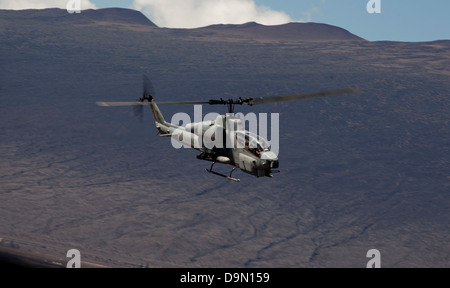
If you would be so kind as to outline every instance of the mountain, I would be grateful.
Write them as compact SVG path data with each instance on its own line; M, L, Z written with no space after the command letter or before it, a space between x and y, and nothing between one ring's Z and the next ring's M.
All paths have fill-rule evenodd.
M281 41L291 40L302 41L363 41L365 40L351 33L344 29L331 25L316 23L291 23L280 25L270 26L266 26L253 22L242 24L243 25L214 25L197 29L197 30L205 33L209 33L210 36L227 37L264 40Z
M341 28L325 24L311 23L294 23L272 26L266 26L253 22L239 25L213 25L206 27L194 29L160 29L163 31L185 37L216 39L236 39L267 41L329 41L333 40L340 41L362 41L363 39ZM111 24L122 25L122 28L136 29L136 25L155 28L157 26L140 12L134 10L118 8L107 8L95 10L85 10L78 14L69 14L66 10L60 9L26 10L0 10L0 15L5 25L18 22L25 23L29 22L36 23L61 24L65 23L72 24L97 25L101 24L106 25Z
M449 88L450 41L414 43L402 42L373 42L361 40L336 27L309 23L300 23L268 27L253 23L242 25L220 25L195 29L171 29L155 27L138 12L122 9L84 11L80 14L69 14L63 10L0 11L0 257L35 254L38 262L67 264L68 249L80 250L82 265L121 267L367 267L369 249L379 249L382 267L449 267L450 241L448 214L450 206L450 165L448 150L450 139ZM135 118L132 109L97 107L96 101L135 101L142 96L142 74L147 74L153 83L156 101L207 101L211 99L256 98L357 87L364 93L264 105L236 106L236 111L279 121L279 147L280 171L271 178L256 178L237 170L232 174L242 182L235 183L205 172L211 163L195 159L199 152L189 149L174 149L169 138L158 137L151 111L147 109L142 123ZM169 122L178 112L194 121L194 109L201 109L203 115L226 112L226 106L161 105L160 109ZM230 173L232 167L218 164L214 167L221 173Z
M69 14L65 9L51 8L53 9L41 9L19 10L0 10L0 14L4 22L6 21L16 23L18 20L22 23L31 22L40 23L38 22L65 24L63 23L80 24L108 23L113 24L143 25L148 26L155 27L157 26L141 13L141 12L129 9L117 8L108 8L93 10L95 9L84 10L80 13Z

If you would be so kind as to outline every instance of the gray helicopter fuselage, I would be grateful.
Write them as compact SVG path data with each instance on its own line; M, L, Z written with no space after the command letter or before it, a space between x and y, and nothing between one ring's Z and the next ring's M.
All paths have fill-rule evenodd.
M231 165L242 170L242 171L258 177L271 177L272 169L278 168L279 164L277 155L270 150L270 146L267 140L250 132L245 130L241 120L232 114L220 115L214 120L195 123L189 123L183 127L169 123L164 118L157 105L153 101L149 103L155 119L155 124L161 136L171 137L175 141L186 147L196 149L202 153L196 157L199 159L223 164Z

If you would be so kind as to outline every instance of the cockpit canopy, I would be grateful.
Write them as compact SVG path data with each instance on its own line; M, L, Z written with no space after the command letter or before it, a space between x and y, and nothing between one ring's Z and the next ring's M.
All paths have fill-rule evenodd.
M237 131L236 134L237 144L237 148L247 148L251 151L254 152L259 155L261 152L270 151L271 146L270 145L268 141L262 137L248 131Z

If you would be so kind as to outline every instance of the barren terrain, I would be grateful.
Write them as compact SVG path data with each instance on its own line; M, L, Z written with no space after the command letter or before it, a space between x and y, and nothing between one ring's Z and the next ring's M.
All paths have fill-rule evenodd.
M262 33L264 26L215 26L191 30L158 28L138 14L120 10L101 11L101 15L80 13L84 18L50 9L42 15L39 11L0 11L0 220L0 248L38 256L64 265L66 253L71 248L80 249L83 261L113 267L366 267L366 251L375 248L381 252L382 267L450 267L450 162L450 115L450 40L419 43L389 42L369 42L342 30L346 37L338 41L331 36L338 27L306 39L294 26L277 27L276 35ZM241 182L235 183L204 172L209 163L195 159L196 151L171 148L170 139L158 137L150 112L140 124L128 108L109 109L96 106L95 101L133 101L141 96L141 78L144 73L151 77L159 100L204 100L235 97L261 97L359 86L363 94L241 108L242 113L280 113L280 173L273 178L255 178L241 172L234 172ZM176 112L194 113L193 106L160 107L168 120ZM225 107L205 107L202 111L225 113ZM259 33L241 32L250 27ZM230 167L217 165L222 172Z

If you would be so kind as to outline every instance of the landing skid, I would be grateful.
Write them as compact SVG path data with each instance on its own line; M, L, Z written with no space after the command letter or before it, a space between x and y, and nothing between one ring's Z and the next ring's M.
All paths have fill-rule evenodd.
M223 177L230 180L237 182L240 182L240 179L235 178L231 177L232 173L238 168L236 167L234 167L230 173L230 175L229 176L219 173L215 171L213 171L213 167L216 162L214 162L211 166L211 168L210 169L206 169L206 171L212 174Z
M273 173L280 173L280 170L270 170L270 171L267 175L268 177L273 178L272 172Z

